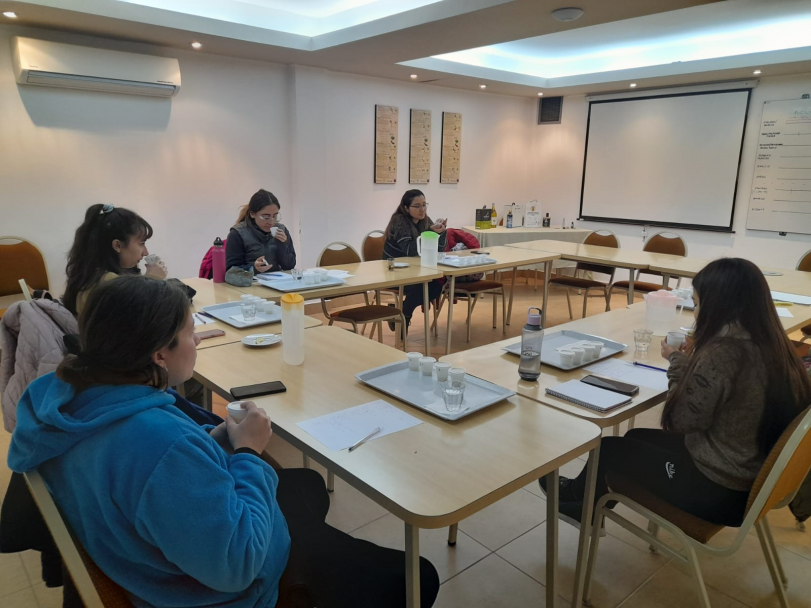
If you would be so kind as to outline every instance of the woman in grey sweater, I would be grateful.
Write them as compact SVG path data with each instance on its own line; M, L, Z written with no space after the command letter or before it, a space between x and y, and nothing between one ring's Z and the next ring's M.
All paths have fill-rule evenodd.
M694 342L678 350L662 342L662 356L669 360L669 389L661 421L662 429L634 429L622 436L602 439L596 499L607 493L606 474L619 475L636 482L678 508L710 522L728 526L739 526L743 521L750 489L770 450L790 422L811 403L811 383L780 323L764 275L753 263L742 259L726 258L709 263L693 280L694 296L697 304ZM570 520L579 520L586 483L585 469L576 479L561 478L560 510Z

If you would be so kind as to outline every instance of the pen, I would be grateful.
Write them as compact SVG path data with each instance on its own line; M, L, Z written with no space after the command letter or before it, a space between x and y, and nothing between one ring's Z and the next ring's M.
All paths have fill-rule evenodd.
M777 307L787 307L792 306L792 303L790 302L778 301L774 301L774 305Z
M348 450L350 452L354 450L367 441L373 437L381 431L381 427L376 427L374 430L351 446Z
M662 368L657 367L644 364L635 361L634 360L633 365L645 368L659 371L663 372L667 372L667 370Z

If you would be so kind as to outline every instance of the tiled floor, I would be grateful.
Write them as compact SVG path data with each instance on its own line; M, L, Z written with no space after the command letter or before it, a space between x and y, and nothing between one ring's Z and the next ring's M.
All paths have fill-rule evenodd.
M544 606L545 503L537 484L530 485L461 523L456 547L446 545L446 529L421 531L421 552L437 566L442 583L437 608L520 608L526 606ZM593 605L598 608L691 608L697 605L690 577L667 558L649 553L646 544L611 522L607 523L608 536L601 541L592 597ZM739 552L728 558L701 559L713 608L770 608L779 606L756 536L750 535ZM328 521L332 525L353 535L389 547L403 547L403 525L399 520L338 478ZM0 555L0 605L4 608L48 608L61 606L61 589L46 589L40 578L38 553L30 552L23 554ZM787 508L771 514L770 521L783 563L790 580L789 597L792 608L811 608L811 532L798 532ZM476 307L471 344L464 342L464 305L458 306L454 331L454 351L500 340L503 332L491 328L492 309L488 300ZM577 534L576 530L561 521L559 559L560 605L566 605L571 596ZM525 308L540 302L542 292L518 285L515 302L513 325L507 329L510 336L519 335ZM274 436L270 451L284 467L301 466L301 453ZM565 297L558 291L550 298L549 325L555 325L568 321ZM659 408L637 417L637 426L657 427ZM575 475L584 464L581 459L562 467L562 475ZM422 326L416 314L411 333L415 346L420 338ZM0 454L5 455L10 435L0 430ZM588 314L598 314L603 308L598 298L591 299ZM0 469L0 488L5 488L9 474L4 465ZM444 341L434 347L436 355L444 354ZM730 529L719 536L721 541L730 539ZM384 330L385 341L392 343L391 331ZM623 305L619 295L613 301L615 308ZM573 307L577 312L579 297L573 295ZM444 334L444 318L439 327Z

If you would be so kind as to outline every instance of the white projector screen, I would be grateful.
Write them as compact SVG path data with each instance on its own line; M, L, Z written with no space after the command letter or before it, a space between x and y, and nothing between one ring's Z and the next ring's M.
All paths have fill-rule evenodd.
M732 90L598 101L590 102L581 198L580 219L721 231L731 231L740 158L749 100L749 89Z

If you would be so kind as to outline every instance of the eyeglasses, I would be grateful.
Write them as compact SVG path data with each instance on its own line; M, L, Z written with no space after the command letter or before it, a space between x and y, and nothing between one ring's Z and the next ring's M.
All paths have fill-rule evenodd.
M410 205L410 208L418 210L427 209L428 205L428 203L426 203L422 205Z
M270 215L271 214L265 214L257 216L257 218L263 221L268 221L272 220L278 222L281 218L281 214L279 213L278 213Z

